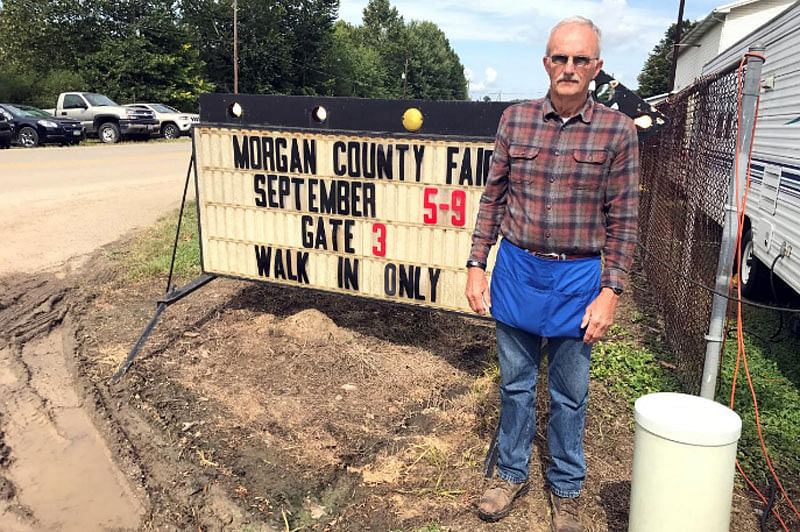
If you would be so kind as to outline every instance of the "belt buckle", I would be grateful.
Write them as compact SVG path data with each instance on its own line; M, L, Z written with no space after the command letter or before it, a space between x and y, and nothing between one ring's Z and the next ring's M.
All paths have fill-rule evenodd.
M566 255L563 253L559 254L550 252L552 253L539 253L540 256L554 260L566 260Z

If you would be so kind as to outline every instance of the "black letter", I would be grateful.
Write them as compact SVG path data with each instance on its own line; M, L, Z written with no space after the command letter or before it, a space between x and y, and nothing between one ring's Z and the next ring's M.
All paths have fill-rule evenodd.
M338 215L349 216L349 199L348 195L350 182L341 180L337 182Z
M308 258L309 254L306 252L302 253L298 252L297 269L298 267L298 280L303 283L308 284L310 283L307 272L307 266Z
M470 148L465 148L464 156L463 156L460 175L459 182L460 185L465 185L463 184L472 185L473 184L473 180L471 164Z
M393 296L396 294L396 269L395 265L390 263L385 266L384 279L384 290L386 295Z
M359 142L352 141L348 143L348 154L347 152L348 160L348 173L349 177L360 177L361 172L360 169L359 146Z
M313 247L313 233L307 230L308 225L313 223L313 218L307 215L303 215L301 218L301 228L302 244L304 248L309 248Z
M321 207L320 211L325 214L335 214L336 204L336 183L339 182L335 180L330 182L330 188L326 189L325 181L320 181L321 189L320 197Z
M296 210L301 211L301 203L300 188L304 182L304 178L298 178L294 177L290 179L294 187L294 192L295 206Z
M280 137L275 140L275 149L277 161L276 162L277 171L284 172L288 171L288 163L286 154L282 152L287 146L287 139Z
M414 298L423 301L427 298L421 293L420 287L421 271L421 267L415 266L411 266L411 271L414 282L414 289L415 291Z
M365 141L362 145L362 161L363 177L368 178L375 178L375 156L376 146L374 142L367 143Z
M363 192L363 198L364 204L363 215L366 217L375 218L375 187L374 183L364 183L362 188Z
M359 291L358 281L359 263L359 259L354 259L351 267L351 263L349 259L345 258L344 267L345 265L344 276L345 284L347 288L351 288L356 291Z
M304 149L304 172L308 174L316 174L316 148L315 139L303 139Z
M275 188L275 181L277 180L277 176L274 174L267 174L267 180L268 202L270 208L278 208L279 206L275 198L277 192Z
M302 164L300 158L300 154L298 144L296 138L292 138L291 153L290 172L298 173L302 172Z
M281 278L286 280L286 274L284 269L283 260L283 249L277 249L275 254L274 273L274 278Z
M456 162L454 161L454 157L458 152L458 147L452 146L447 146L447 160L446 183L448 185L452 184L452 171L456 166Z
M399 180L404 182L405 176L405 164L404 166L405 158L405 154L409 147L407 144L398 144L394 146L398 153L399 165Z
M273 139L270 137L263 137L262 140L261 146L263 153L263 158L264 160L263 165L265 170L271 171L275 171L275 165L273 147Z
M293 275L292 265L293 263L292 256L289 250L286 250L286 264L288 272L288 279L290 280L297 281L297 276ZM294 252L297 253L299 252Z
M405 292L409 298L415 298L414 289L413 276L413 272L407 272L406 268L402 263L399 267L399 296L403 297ZM413 268L410 265L409 268Z
M252 169L262 169L262 154L261 154L259 137L250 137L250 151L251 165Z
M288 176L279 176L278 186L279 202L280 208L283 209L284 207L284 199L289 195L290 191L290 181Z
M272 248L263 246L254 245L259 275L265 277L269 277Z
M425 145L414 145L414 154L416 162L416 181L419 182L420 180L421 169L421 165L424 153Z
M439 268L433 269L429 267L428 269L429 273L430 287L431 302L436 302L437 288L439 278L441 271Z
M378 176L380 179L385 178L390 180L393 178L392 157L393 149L391 145L386 147L386 153L384 154L384 145L378 145L377 150L377 156Z
M340 165L338 157L338 152L341 151L344 155L346 152L346 147L345 143L341 141L336 141L333 146L333 168L335 175L340 176L344 176L346 172L346 168L345 165Z
M325 183L320 181L317 179L308 179L308 210L313 213L317 213L319 212L318 208L316 204L316 194L315 189L318 183Z
M338 240L338 231L340 226L342 226L343 220L338 219L334 218L329 219L329 223L332 227L332 231L333 251L339 251Z
M350 188L350 205L351 215L358 217L362 216L363 214L359 209L359 202L361 198L360 194L363 183L359 182L352 182Z
M349 259L342 257L338 257L337 280L337 284L340 289L351 289L358 290L358 276L359 260L355 258L352 264Z
M327 243L325 225L324 219L322 217L318 217L316 232L316 236L315 245L316 249L322 249L327 250ZM334 248L336 245L335 240L334 242Z
M243 136L241 146L240 146L237 135L232 135L235 168L249 169L249 159L248 140L248 136Z
M256 206L262 207L266 207L266 195L263 186L265 182L265 176L262 174L254 174L254 190L257 195L255 201Z
M350 253L355 253L355 249L352 247L351 243L353 236L353 227L355 224L355 220L345 220L344 225L345 229L344 238L344 244L345 252Z

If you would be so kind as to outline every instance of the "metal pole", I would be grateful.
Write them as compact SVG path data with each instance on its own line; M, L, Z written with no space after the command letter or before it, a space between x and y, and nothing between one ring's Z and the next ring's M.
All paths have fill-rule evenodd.
M673 47L673 54L670 79L669 90L670 91L674 90L675 84L675 79L678 55L682 30L682 25L685 1L686 0L680 0L679 11L676 28L676 32Z
M233 40L234 84L234 93L238 94L238 0L233 0Z
M729 288L731 272L733 266L738 229L737 208L737 200L744 196L748 157L753 139L753 128L763 61L760 57L748 56L742 87L741 118L738 134L740 139L737 161L730 180L728 202L725 208L725 215L716 278L716 292L727 293ZM701 387L700 396L714 400L727 306L727 299L715 293L713 299L710 323L708 333L705 337L707 344ZM749 52L763 55L765 48L761 43L755 43L750 47ZM738 167L739 186L737 191L735 178Z
M402 75L403 83L403 88L402 99L406 99L407 81L408 63L408 59L406 59L405 62L404 67L404 71Z

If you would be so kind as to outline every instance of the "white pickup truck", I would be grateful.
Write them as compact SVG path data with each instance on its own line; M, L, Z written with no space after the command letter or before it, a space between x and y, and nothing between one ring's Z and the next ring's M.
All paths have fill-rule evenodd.
M80 121L85 128L87 136L96 136L105 143L117 143L122 137L139 136L149 136L159 133L159 125L152 110L128 108L119 105L104 95L90 92L64 92L59 95L53 115L59 118L66 117Z

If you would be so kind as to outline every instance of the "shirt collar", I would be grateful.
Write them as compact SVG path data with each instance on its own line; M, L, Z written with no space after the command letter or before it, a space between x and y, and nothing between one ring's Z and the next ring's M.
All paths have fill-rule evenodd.
M584 123L590 123L594 112L594 108L595 102L589 93L583 106L576 116L578 116ZM543 120L546 121L551 118L561 120L560 116L553 106L551 101L549 91L544 101L542 110L543 112Z

